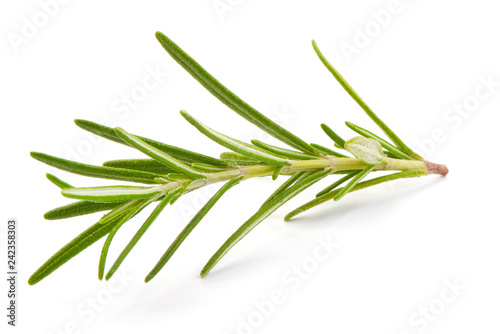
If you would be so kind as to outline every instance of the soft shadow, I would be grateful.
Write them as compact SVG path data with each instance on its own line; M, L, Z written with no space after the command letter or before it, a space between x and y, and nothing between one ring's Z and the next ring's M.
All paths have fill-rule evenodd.
M369 189L368 194L365 190L349 194L336 204L333 200L325 202L298 215L289 220L286 224L297 225L309 224L314 222L319 224L326 223L330 224L339 221L341 217L349 213L372 206L376 206L383 202L390 211L391 204L401 200L405 200L405 198L420 192L423 190L429 191L429 188L435 187L446 181L446 178L440 177L431 177L423 179L419 178L398 180L393 186L389 183L384 185L386 190L388 189L391 191L380 191L382 187ZM328 218L329 216L336 219L326 221L318 218ZM363 196L363 201L358 200L362 191L364 191Z

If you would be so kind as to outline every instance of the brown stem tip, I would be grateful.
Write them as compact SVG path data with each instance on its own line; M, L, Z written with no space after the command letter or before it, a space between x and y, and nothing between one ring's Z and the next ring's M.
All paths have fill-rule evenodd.
M424 160L428 173L429 174L438 174L444 177L445 176L447 175L449 170L448 169L446 165L442 164L438 164L434 163Z

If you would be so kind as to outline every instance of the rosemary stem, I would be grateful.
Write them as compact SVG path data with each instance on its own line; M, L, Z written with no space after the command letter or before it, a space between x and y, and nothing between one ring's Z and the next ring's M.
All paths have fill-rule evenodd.
M325 156L325 159L303 160L290 160L291 165L281 168L280 175L287 175L303 171L311 171L331 168L332 172L347 170L363 170L369 165L359 159L351 158L341 158L333 156ZM278 167L274 166L260 165L254 166L240 166L237 168L225 171L211 173L207 173L207 179L197 180L191 185L187 189L194 189L209 184L234 179L235 177L242 176L246 179L256 177L262 177L272 175ZM387 164L375 166L375 170L401 170L422 171L428 174L427 166L424 161L395 159L387 158Z

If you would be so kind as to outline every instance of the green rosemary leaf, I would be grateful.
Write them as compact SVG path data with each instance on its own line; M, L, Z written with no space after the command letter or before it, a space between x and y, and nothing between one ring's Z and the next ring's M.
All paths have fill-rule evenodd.
M307 160L316 159L319 157L292 150L286 149L268 144L262 142L258 140L252 139L251 143L260 148L265 149L265 150L279 155L283 157L292 159L301 160Z
M160 175L152 173L140 171L117 168L110 167L96 166L80 163L37 152L30 152L31 156L35 159L54 167L62 170L81 175L99 178L110 179L134 182L151 184L154 183L154 178L160 176Z
M133 204L128 208L128 212L124 215L118 218L118 223L113 226L108 235L106 239L102 249L98 267L98 279L101 280L103 279L104 272L106 260L110 245L114 237L123 224L129 220L151 202L147 200L134 200L130 202Z
M174 171L173 169L169 168L163 164L153 159L122 159L120 160L112 160L104 162L103 166L118 168L130 169L143 171L158 174L165 175L169 173Z
M129 212L135 206L141 201L137 199L136 200L126 201L128 202L123 202L123 204L114 208L113 210L106 214L102 216L99 222L102 224L105 224L111 221L113 221L119 219Z
M170 201L175 194L171 193L164 198L158 205L143 224L130 241L117 258L107 273L105 279L109 280L119 267L126 257L144 234L156 219Z
M373 139L361 136L352 138L345 143L345 149L355 156L357 159L361 160L366 163L372 165L387 164L387 157L383 155L381 144L377 141Z
M67 197L77 199L94 201L95 202L113 202L147 198L159 193L163 191L162 186L146 187L124 186L105 186L103 187L87 187L63 189L62 194Z
M312 171L308 173L305 173L303 177L299 178L294 184L284 191L276 198L272 201L271 201L269 205L274 205L273 202L283 204L290 199L299 193L320 180L330 174L332 171L331 167L323 170Z
M359 169L348 174L342 178L333 183L321 191L316 194L316 197L318 197L329 192L333 190L345 182L352 178L360 172Z
M226 164L221 160L195 152L169 145L147 138L141 136L137 136L138 138L161 151L162 151L185 163L199 162L219 166L225 166ZM90 121L78 119L74 121L76 125L85 130L107 139L114 141L121 144L128 145L121 138L117 136L113 128L98 124Z
M259 161L253 158L249 157L248 156L233 152L222 152L220 155L220 159L224 160L241 161L249 161L259 163Z
M349 174L355 171L360 171L358 170L338 170L340 171L336 171L331 174ZM374 170L375 172L378 170Z
M194 179L202 179L206 178L206 175L193 169L189 166L183 163L169 155L148 144L137 137L131 134L120 128L115 128L116 134L123 140L130 145L158 161L164 164L168 167L178 172L186 175Z
M231 109L244 118L276 138L293 147L304 152L313 153L315 152L313 148L305 142L265 116L253 108L224 86L178 46L166 36L160 32L156 32L156 37L165 50L171 55L174 60L178 63L204 87L217 98Z
M87 131L104 138L118 143L125 144L120 138L116 136L113 128L102 125L91 121L80 119L75 119L74 122L77 126Z
M339 147L344 148L345 146L345 140L343 139L338 135L329 127L325 124L323 123L322 122L321 127L323 130Z
M250 145L217 132L206 126L198 121L193 117L186 112L182 110L181 115L190 123L194 126L202 133L219 144L236 152L254 159L265 162L275 165L291 165L288 161L269 154L262 151Z
M277 179L280 174L280 173L283 168L283 166L281 166L276 168L272 175L272 179L273 181Z
M177 191L170 201L170 205L173 205L186 191L189 186L193 181L186 181Z
M334 202L339 200L344 196L358 183L372 171L377 166L375 165L371 165L360 171L353 177L349 183L338 192L334 198Z
M122 204L122 202L111 202L107 203L105 202L101 203L89 201L79 201L73 203L56 208L49 211L44 214L44 218L48 220L55 220L62 219L84 215L113 209Z
M413 158L411 157L402 151L385 140L376 135L369 131L352 123L348 122L345 122L346 125L354 131L362 136L376 140L386 149L398 158L410 160Z
M400 159L401 157L394 154L386 150L383 150L383 153L388 157L394 159ZM406 160L408 160L407 158Z
M408 178L419 177L427 173L424 171L401 171L403 172L394 173L392 174L374 178L366 181L361 182L357 184L348 191L351 192L363 189L386 182L398 179L404 178ZM336 189L332 191L324 194L306 203L295 209L289 213L285 217L285 221L288 221L295 216L318 205L323 203L334 198L342 189Z
M369 107L354 90L345 80L335 68L331 65L321 52L318 47L315 41L313 39L312 44L314 49L319 58L324 65L331 73L340 84L346 91L358 104L366 113L383 131L393 142L398 147L413 158L419 160L423 160L423 158L421 157L407 146Z
M311 146L321 153L326 155L330 155L338 157L343 157L347 158L348 156L342 154L325 147L321 145L317 144L311 143ZM342 149L344 149L343 147Z
M192 163L191 166L193 168L200 171L209 173L216 172L226 171L235 167L229 167L231 168L225 167L218 167L211 165L200 163Z
M312 172L307 172L303 171L301 172L297 172L291 175L289 179L286 181L271 194L263 203L260 208L261 208L271 201L273 200L284 191L297 181L300 180L311 173Z
M225 183L200 210L186 226L181 232L163 255L158 262L145 279L146 283L156 276L158 272L162 269L183 242L192 231L208 212L215 204L225 192L226 192L232 187L239 183L243 178L243 176L240 176Z
M256 226L282 205L295 196L332 172L330 168L322 171L313 172L284 191L275 198L262 207L251 217L235 232L234 232L209 260L200 273L201 277L205 277L208 273L230 249L252 230Z
M65 263L91 245L110 232L110 231L117 222L112 222L108 224L96 223L83 232L63 247L46 261L29 279L28 282L30 285L34 285L46 277Z
M265 165L272 165L274 164L265 163L261 161L251 160L233 160L225 159L224 161L228 163L228 165L232 168L236 168L239 166L246 166Z
M172 181L170 180L169 180L165 177L157 177L159 178L155 178L155 182L159 184L166 184Z
M62 189L67 188L72 188L73 186L61 180L55 176L51 174L47 173L46 175L47 179L57 186Z
M178 181L193 180L187 176L187 175L179 173L169 173L164 177L160 178L161 180L160 184L164 182L167 183L174 181ZM157 182L159 182L158 179Z
M169 180L183 180L188 179L190 178L186 175L181 173L170 173L166 175L166 178Z

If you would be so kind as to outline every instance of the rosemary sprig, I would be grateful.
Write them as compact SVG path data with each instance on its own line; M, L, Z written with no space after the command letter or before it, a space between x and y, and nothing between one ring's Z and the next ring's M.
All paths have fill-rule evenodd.
M225 182L219 190L192 219L180 233L145 279L146 283L157 275L207 213L228 190L242 181L256 177L289 177L262 204L255 214L240 226L212 256L201 271L202 277L209 273L227 252L267 217L292 198L330 175L345 174L317 194L315 198L286 215L285 220L327 201L333 200L338 201L349 193L392 180L434 174L447 175L447 166L427 162L410 149L367 105L326 59L313 40L313 47L320 59L337 80L394 144L360 127L348 122L347 126L359 135L346 141L324 123L320 126L332 141L328 145L310 144L272 121L246 103L224 86L166 36L158 32L155 36L169 54L212 94L242 117L291 147L284 148L253 140L249 144L220 133L206 126L185 111L181 111L182 116L203 134L231 151L222 153L219 159L132 134L120 128L110 128L90 121L76 120L78 126L97 135L138 150L149 158L105 161L101 167L66 160L41 153L31 152L32 157L53 167L85 176L141 183L147 186L125 186L75 187L50 174L46 177L59 188L64 196L79 200L73 203L50 210L45 215L45 219L61 219L105 211L100 220L79 235L46 261L29 279L29 284L35 284L102 237L107 236L102 249L98 270L98 278L103 279L108 252L113 239L121 227L152 202L160 202L117 258L105 276L107 280L113 275L158 216L169 204L173 204L185 194L213 183ZM400 171L363 181L373 171ZM329 147L334 146L345 151L341 154Z

